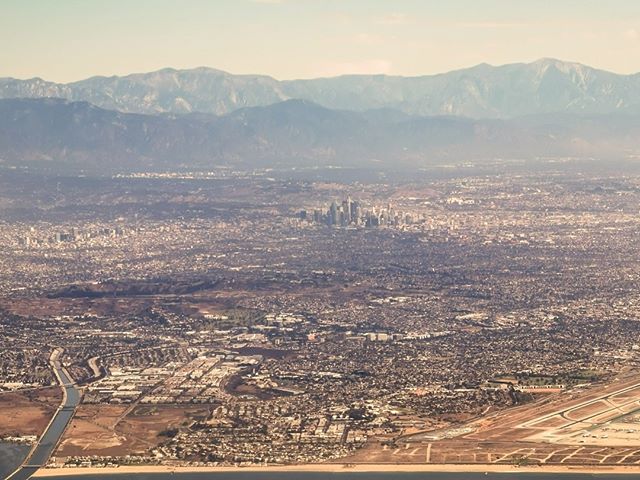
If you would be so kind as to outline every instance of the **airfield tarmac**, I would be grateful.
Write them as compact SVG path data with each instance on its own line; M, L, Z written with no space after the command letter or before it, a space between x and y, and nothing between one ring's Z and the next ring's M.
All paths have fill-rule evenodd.
M551 394L533 403L495 413L451 430L457 435L452 437L451 432L423 432L404 437L394 445L369 446L356 454L353 459L354 463L364 462L387 463L471 463L528 465L537 464L577 465L640 465L640 375L634 372L622 375L608 384L575 389L556 394Z

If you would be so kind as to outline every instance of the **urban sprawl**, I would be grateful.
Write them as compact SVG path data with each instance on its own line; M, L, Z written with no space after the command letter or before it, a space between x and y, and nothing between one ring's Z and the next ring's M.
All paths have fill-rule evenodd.
M61 349L61 361L83 396L49 463L53 466L95 466L137 464L196 465L251 465L329 462L432 463L629 463L640 458L640 428L633 396L640 352L640 177L544 173L455 176L406 182L346 183L275 179L260 171L214 178L184 174L179 181L160 175L51 179L13 171L0 176L0 410L0 438L31 443L41 434L62 398L49 361L54 348ZM559 428L565 417L550 420L539 412L572 407L574 422Z

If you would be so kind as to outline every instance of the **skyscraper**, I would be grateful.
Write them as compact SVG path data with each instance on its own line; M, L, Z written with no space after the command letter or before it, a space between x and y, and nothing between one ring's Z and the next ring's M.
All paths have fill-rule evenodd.
M351 199L349 195L342 203L343 221L343 226L346 225L350 224L352 222L351 203Z
M333 201L330 207L328 214L328 224L331 225L337 225L338 223L338 209L337 202Z

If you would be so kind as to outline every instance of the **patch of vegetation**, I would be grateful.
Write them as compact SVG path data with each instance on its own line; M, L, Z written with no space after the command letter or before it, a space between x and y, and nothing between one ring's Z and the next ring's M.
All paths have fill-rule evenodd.
M179 433L179 429L177 428L169 428L160 432L159 435L160 436L168 438L173 438Z
M515 466L521 467L528 466L530 463L528 457L524 456L515 456L512 461Z
M571 387L579 384L596 382L602 378L603 374L599 372L591 370L582 370L574 372L570 372L562 374L553 375L533 374L519 373L514 376L517 385L526 386L564 385L567 387Z
M262 312L257 310L240 308L231 309L222 311L215 315L215 318L204 318L201 323L202 329L219 329L223 330L241 327L250 327L264 322L265 314Z

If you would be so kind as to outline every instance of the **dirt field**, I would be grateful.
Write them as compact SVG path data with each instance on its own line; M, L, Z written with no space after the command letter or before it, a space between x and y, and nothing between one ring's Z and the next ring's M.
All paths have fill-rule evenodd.
M0 436L27 435L40 435L44 430L61 402L62 396L60 389L56 387L20 392L0 393Z
M134 407L110 405L81 405L65 434L55 456L62 457L77 455L121 455L143 453L167 439L160 435L163 431L179 426L193 418L208 416L210 406L179 407L167 406L140 406Z

